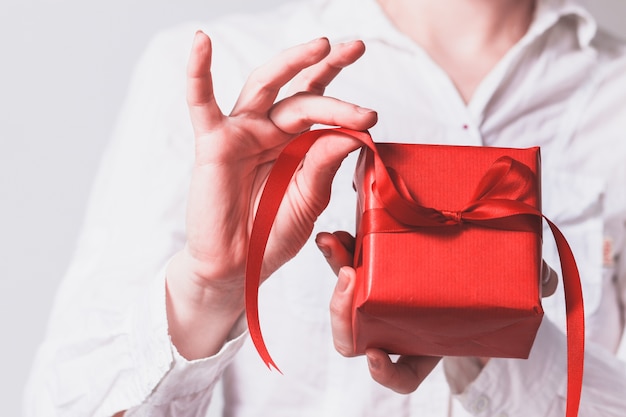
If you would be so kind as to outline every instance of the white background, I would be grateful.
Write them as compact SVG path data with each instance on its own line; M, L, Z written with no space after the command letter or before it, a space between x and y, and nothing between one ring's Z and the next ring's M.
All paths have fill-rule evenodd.
M81 221L89 188L101 153L110 133L126 89L132 67L151 36L160 29L187 20L209 20L227 12L264 9L288 0L114 0L98 3L75 0L3 0L0 9L0 360L0 407L2 416L19 416L22 389L36 348L42 339L53 296L70 258ZM626 38L626 0L587 1L593 8L601 22L613 32Z

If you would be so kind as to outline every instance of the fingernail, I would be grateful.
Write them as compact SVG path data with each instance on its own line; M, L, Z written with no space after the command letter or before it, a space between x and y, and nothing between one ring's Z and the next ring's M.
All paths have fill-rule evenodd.
M331 250L328 246L323 244L317 243L317 245L319 249L325 258L329 258L331 255Z
M338 275L337 290L341 292L345 292L347 289L349 285L350 280L344 268L340 268Z
M357 106L356 111L363 114L372 113L376 111L368 108L360 107L358 107Z
M347 47L355 45L361 43L362 41L357 40L353 40L351 41L343 42L338 44L338 46L343 47Z
M319 42L323 40L326 41L328 41L328 38L324 37L321 37L314 39L310 41L309 40L309 44L313 44Z

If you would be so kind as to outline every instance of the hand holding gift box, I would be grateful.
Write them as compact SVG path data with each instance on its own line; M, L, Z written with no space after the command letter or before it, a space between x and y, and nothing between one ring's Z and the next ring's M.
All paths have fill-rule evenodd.
M361 155L355 177L359 208L357 214L357 240L354 263L358 275L352 315L355 352L363 353L369 346L404 355L446 355L526 358L543 315L540 302L541 248L541 224L538 148L522 149L386 144L374 145L367 133L341 129L335 131L361 140L366 146ZM327 131L312 131L302 135L287 146L275 164L261 199L251 236L246 278L246 311L252 339L266 364L275 366L263 342L258 322L257 295L264 246L287 184L309 147ZM546 219L555 237L561 258L568 315L568 355L569 371L567 416L576 416L580 395L584 349L584 331L582 297L577 268L569 246L557 227Z

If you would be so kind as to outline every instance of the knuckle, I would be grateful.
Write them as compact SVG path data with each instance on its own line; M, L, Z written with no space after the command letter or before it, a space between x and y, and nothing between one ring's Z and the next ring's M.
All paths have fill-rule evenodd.
M259 67L252 71L248 78L246 85L250 87L250 89L257 93L262 92L273 92L275 89L272 84L272 78L265 67Z
M412 376L405 375L403 372L400 372L398 364L388 363L388 364L378 369L370 369L371 377L378 383L399 394L407 395L413 392L419 387L419 378Z
M327 86L327 85L316 77L315 77L310 74L306 74L308 75L303 75L302 83L306 91L316 94L322 94Z
M344 315L345 309L345 304L341 298L337 295L335 293L331 299L329 307L331 315L331 316L336 317L340 317Z

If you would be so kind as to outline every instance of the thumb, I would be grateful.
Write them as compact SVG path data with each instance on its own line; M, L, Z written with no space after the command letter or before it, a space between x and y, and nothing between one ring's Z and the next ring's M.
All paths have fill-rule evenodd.
M318 215L326 206L329 200L332 182L336 173L344 159L352 152L362 146L361 142L357 140L341 134L336 134L330 133L321 138L314 144L306 155L302 165L296 174L295 181L303 198Z

